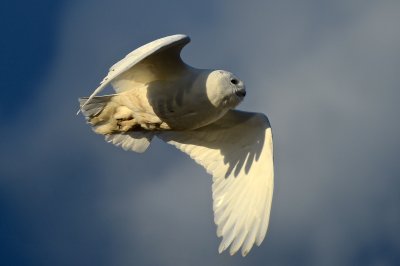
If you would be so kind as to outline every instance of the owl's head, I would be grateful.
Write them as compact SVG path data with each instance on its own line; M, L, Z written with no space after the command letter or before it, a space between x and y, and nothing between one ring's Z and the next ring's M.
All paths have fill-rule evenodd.
M237 106L244 98L246 94L246 89L244 83L238 78L233 74L227 71L221 70L215 70L210 72L207 78L206 83L207 95L210 101L214 106L218 107L222 107L226 108L231 109Z

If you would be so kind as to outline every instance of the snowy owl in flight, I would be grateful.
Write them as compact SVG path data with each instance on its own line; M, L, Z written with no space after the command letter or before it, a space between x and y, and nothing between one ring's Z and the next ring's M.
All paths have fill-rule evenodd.
M243 256L247 255L254 244L260 245L266 234L269 222L273 191L273 153L272 134L269 120L264 114L239 111L234 109L244 98L246 94L245 85L238 77L228 71L209 69L198 69L190 66L183 62L180 56L181 49L191 40L187 35L173 35L153 41L135 50L111 67L107 75L90 97L80 98L80 109L95 132L104 135L106 140L126 150L144 152L150 144L151 140L155 136L172 145L187 154L213 177L212 189L214 220L217 226L217 236L222 238L219 248L220 253L230 247L230 255L235 254L240 248ZM96 96L110 83L115 90L115 95Z

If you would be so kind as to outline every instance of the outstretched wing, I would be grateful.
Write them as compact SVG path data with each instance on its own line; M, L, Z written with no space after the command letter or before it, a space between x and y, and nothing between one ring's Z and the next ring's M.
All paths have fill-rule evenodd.
M219 247L220 253L230 246L230 254L232 255L242 248L242 255L246 256L255 242L259 246L264 239L268 227L273 191L273 149L271 128L267 117L259 113L250 113L233 110L227 113L223 118L212 124L202 128L190 131L170 132L160 132L158 137L186 153L199 164L203 166L213 177L213 183L212 187L214 218L217 228L217 235L223 238Z
M153 41L136 49L130 53L124 58L111 67L107 75L100 84L81 107L82 108L89 102L109 84L112 83L117 92L128 90L138 83L146 84L152 81L168 77L170 78L179 75L179 72L186 68L186 66L180 58L180 51L190 40L189 36L179 34L166 37Z

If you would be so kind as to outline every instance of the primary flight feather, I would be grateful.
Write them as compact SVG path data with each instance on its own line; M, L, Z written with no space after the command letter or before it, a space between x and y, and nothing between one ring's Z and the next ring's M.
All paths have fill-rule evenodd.
M222 70L196 69L184 63L180 56L181 49L191 40L186 35L173 35L156 40L137 49L112 66L98 88L87 98L80 98L80 109L96 133L104 135L107 141L128 150L143 152L148 148L153 137L155 136L185 152L213 176L212 194L213 200L214 220L217 226L217 235L222 238L219 248L220 253L229 248L231 256L240 249L243 256L247 255L254 244L260 245L267 232L273 192L273 154L272 133L268 118L264 114L239 111L234 109L243 99L246 94L244 83L233 74ZM117 94L101 96L95 96L111 83Z

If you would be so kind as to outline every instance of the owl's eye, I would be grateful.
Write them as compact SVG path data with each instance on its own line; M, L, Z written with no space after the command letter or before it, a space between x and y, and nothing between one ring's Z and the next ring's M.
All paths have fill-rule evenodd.
M231 83L235 85L236 85L240 82L236 79L234 78L230 80Z

